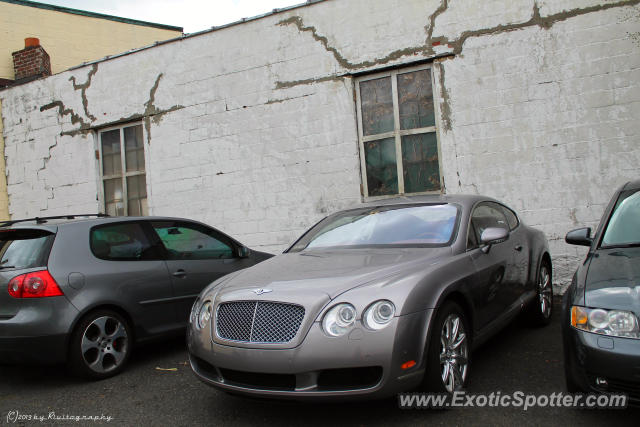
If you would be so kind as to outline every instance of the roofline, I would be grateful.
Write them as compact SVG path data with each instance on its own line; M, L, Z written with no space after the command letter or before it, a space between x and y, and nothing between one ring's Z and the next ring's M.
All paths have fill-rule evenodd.
M114 21L134 25L143 26L166 30L175 31L183 33L183 27L173 26L138 20L99 13L53 5L24 0L0 0L1 2L36 8L49 10L83 16Z
M98 60L90 61L69 68L62 72L78 69L90 65L103 62L142 51L161 45L167 44L202 35L211 33L220 30L257 20L299 8L306 7L330 0L307 0L306 2L282 8L276 8L269 12L229 23L218 26L213 26L209 29L204 30L197 32L185 34L177 37L156 42L150 45L132 49L128 51L113 55L107 56ZM0 0L1 1L17 2L27 0Z

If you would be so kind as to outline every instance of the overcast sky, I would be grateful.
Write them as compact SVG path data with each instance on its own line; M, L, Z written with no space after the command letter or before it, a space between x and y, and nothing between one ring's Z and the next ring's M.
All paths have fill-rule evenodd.
M265 13L274 9L304 3L304 0L108 0L39 0L39 2L122 17L181 27L183 27L185 33L192 33L236 21L244 17L251 17Z

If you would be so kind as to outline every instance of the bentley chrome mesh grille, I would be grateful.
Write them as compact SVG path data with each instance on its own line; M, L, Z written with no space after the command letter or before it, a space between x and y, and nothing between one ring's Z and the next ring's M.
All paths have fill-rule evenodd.
M217 335L221 338L235 341L259 343L285 343L291 341L296 335L304 317L305 309L298 305L274 302L254 301L235 301L220 304L216 313Z

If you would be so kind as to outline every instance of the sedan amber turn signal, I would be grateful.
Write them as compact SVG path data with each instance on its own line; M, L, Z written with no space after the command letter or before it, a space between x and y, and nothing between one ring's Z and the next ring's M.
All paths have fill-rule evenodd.
M413 359L402 364L401 367L404 370L414 367L416 364L416 363Z

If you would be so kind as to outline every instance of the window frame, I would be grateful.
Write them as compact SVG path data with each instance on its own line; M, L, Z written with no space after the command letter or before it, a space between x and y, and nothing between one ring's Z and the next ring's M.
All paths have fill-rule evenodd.
M443 171L439 120L440 114L439 105L436 101L436 87L434 75L436 68L433 63L392 69L386 71L368 74L354 79L356 103L356 108L358 135L358 145L360 162L362 197L367 201L372 201L391 198L406 194L416 195L435 194L441 194L445 192ZM435 133L438 158L438 170L440 189L420 192L405 193L402 154L402 137L408 135ZM434 126L402 130L400 123L397 76L403 74L429 69L430 73L434 111ZM364 136L362 117L362 107L360 89L360 83L390 76L391 82L393 107L394 127L393 131L372 135ZM394 194L374 196L369 195L364 144L371 141L380 140L393 137L395 141L396 169L398 183L398 192Z
M130 123L121 124L107 127L96 130L96 158L98 174L98 195L101 211L106 213L106 200L104 190L104 182L107 180L121 178L122 180L124 216L129 216L128 199L128 191L127 178L134 176L145 175L145 184L147 197L147 215L151 215L151 210L149 203L151 190L147 180L149 167L148 166L148 153L144 142L146 139L146 132L145 127L142 122L128 122ZM135 126L141 126L142 134L142 149L144 157L144 171L137 171L127 172L126 167L126 156L124 134L124 129ZM121 165L121 174L104 176L103 163L102 134L114 130L119 130L120 141Z

